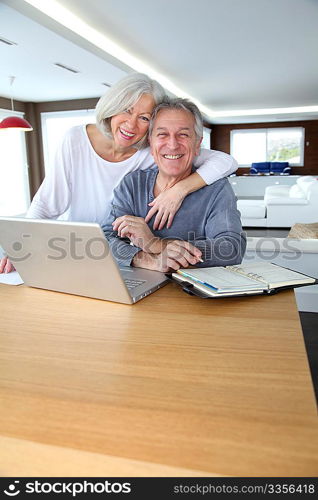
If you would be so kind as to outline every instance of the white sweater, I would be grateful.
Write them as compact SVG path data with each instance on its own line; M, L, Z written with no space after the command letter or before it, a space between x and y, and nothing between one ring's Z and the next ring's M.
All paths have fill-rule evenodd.
M149 148L138 151L128 159L120 162L109 162L98 156L91 144L86 131L86 125L81 125L72 128L67 132L61 145L56 154L54 165L49 169L44 180L36 194L27 213L27 217L34 218L47 218L52 219L59 218L72 221L97 222L101 224L109 213L114 189L126 174L138 169L147 169L155 164ZM197 171L207 184L211 184L217 180L234 172L238 166L235 160L230 155L218 151L203 149L197 158L195 164Z

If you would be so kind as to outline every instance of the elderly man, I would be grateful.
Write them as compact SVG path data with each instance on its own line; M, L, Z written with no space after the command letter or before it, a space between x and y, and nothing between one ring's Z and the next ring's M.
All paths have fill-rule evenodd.
M194 265L199 267L232 265L240 263L245 251L246 239L241 226L240 215L236 207L236 199L227 179L222 179L214 183L188 195L176 215L170 228L151 230L153 220L145 222L150 203L164 190L190 175L194 171L193 160L199 151L203 133L202 117L198 108L189 100L177 98L167 100L156 107L149 127L149 141L157 166L143 171L138 171L128 174L114 191L111 214L105 222L103 228L114 255L121 265L140 267L158 271L167 272Z

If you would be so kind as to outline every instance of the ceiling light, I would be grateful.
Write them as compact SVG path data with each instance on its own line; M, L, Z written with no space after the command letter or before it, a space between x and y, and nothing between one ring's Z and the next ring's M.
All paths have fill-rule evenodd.
M300 107L280 108L251 109L247 110L230 110L226 111L214 112L213 114L215 118L220 117L248 116L261 115L269 115L273 114L278 115L278 114L301 113L307 113L318 112L318 106L304 106Z
M0 129L18 129L21 131L31 131L34 129L28 121L21 117L15 116L11 116L4 118L0 123ZM15 79L15 77L11 75L10 80L10 90L12 86ZM14 107L12 95L12 89L11 92L11 104L12 112L14 112Z
M11 117L4 118L0 123L0 129L10 129L15 128L13 129L18 129L21 131L32 131L33 129L29 122L21 117L15 116L9 116Z
M68 71L77 74L75 73L80 73L80 71L72 68L61 63L54 63L55 66L59 67Z
M0 42L1 42L7 45L18 45L17 43L9 40L2 37L0 37Z

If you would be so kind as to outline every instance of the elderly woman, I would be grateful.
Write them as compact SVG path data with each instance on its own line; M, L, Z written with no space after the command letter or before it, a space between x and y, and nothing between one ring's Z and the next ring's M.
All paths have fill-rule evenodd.
M26 217L39 218L61 218L72 221L103 222L109 213L113 190L125 175L135 170L145 169L155 164L148 145L147 136L151 115L155 106L164 100L165 93L161 85L144 74L134 73L120 80L98 101L96 108L96 125L92 124L73 127L69 130L56 154L55 163L49 170L33 200ZM184 199L189 193L228 175L237 169L237 164L231 156L221 152L203 149L195 164L197 171L192 176L163 192L152 201L147 221L156 213L154 227L170 226L174 216ZM5 257L0 264L0 272L9 272L13 268Z

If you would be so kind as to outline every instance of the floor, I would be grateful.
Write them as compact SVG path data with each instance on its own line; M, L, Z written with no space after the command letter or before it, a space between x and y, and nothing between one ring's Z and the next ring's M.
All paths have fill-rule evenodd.
M306 312L299 312L307 353L309 363L316 397L317 404L318 406L318 313ZM248 237L272 237L283 238L288 236L289 229L248 228L244 228Z
M304 312L299 312L305 342L307 353L309 363L316 397L317 404L318 406L318 313Z
M266 237L283 238L287 237L290 230L289 228L276 228L272 229L264 228L257 228L245 227L243 229L249 237Z

